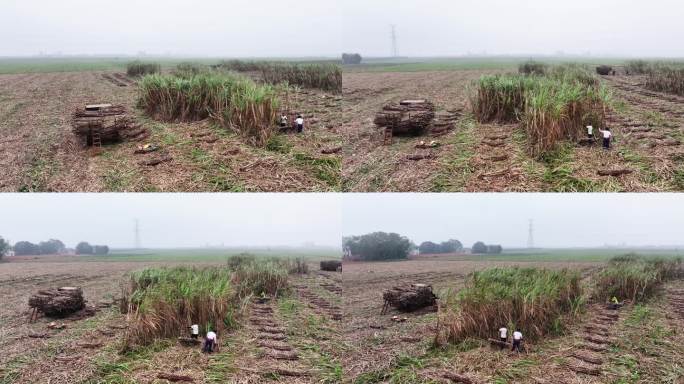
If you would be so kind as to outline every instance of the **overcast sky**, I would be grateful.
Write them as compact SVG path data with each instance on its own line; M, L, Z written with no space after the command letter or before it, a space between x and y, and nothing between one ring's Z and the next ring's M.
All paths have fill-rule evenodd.
M681 195L665 194L574 194L375 194L345 195L343 202L343 231L345 235L359 235L376 231L395 232L406 236L418 244L424 241L444 241L454 237L469 247L477 240L512 248L527 245L529 219L534 219L534 238L536 247L575 247L613 245L650 246L683 245L682 230L684 226L684 202Z
M398 37L398 52L400 56L447 56L486 52L490 54L553 54L559 51L576 54L639 56L684 56L684 25L682 21L684 3L679 0L579 0L565 1L531 0L343 0L344 33L343 46L344 51L358 51L368 56L388 56L391 50L390 25L395 23Z
M306 242L337 247L341 245L341 206L339 195L333 194L20 194L0 194L0 210L3 218L0 222L0 236L14 242L24 240L35 242L56 238L71 247L82 241L114 247L132 247L134 243L134 219L139 219L141 241L143 247L201 247L207 245L243 246L278 245L300 246Z
M340 0L158 0L118 0L114 2L96 2L84 0L1 0L0 5L0 56L30 55L59 52L66 54L135 54L142 51L152 54L162 54L225 57L265 56L337 56L340 52Z
M110 3L81 0L2 0L0 4L0 56L33 55L40 53L87 54L134 54L138 53L220 57L337 56L341 51L358 52L367 56L387 56L391 53L390 25L397 25L398 53L403 56L450 56L474 53L531 55L536 54L554 54L560 51L571 54L684 57L684 25L681 21L684 5L680 0L575 0L571 1L517 0L249 0L120 0Z

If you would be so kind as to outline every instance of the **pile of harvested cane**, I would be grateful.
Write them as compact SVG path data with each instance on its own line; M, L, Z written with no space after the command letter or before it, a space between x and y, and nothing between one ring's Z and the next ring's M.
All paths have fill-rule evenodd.
M601 66L597 66L596 69L597 74L607 76L605 75L610 75L614 74L614 71L612 67L611 66L603 65L599 65Z
M461 111L454 111L452 112L441 112L436 114L434 119L429 127L429 133L433 136L441 136L445 134L454 129L455 124L462 115Z
M72 116L72 130L77 136L84 137L88 146L106 143L114 143L126 140L142 140L149 137L149 132L144 128L137 124L133 118L129 116L123 106L107 104L97 104L93 105L88 105L83 109L79 109L74 112Z
M391 104L384 106L382 111L377 113L374 120L374 124L380 127L392 128L392 134L402 134L421 135L430 126L435 116L435 109L433 104L425 100L405 100L397 104Z
M54 290L43 290L33 295L29 299L29 306L35 310L41 312L50 317L64 317L79 311L85 308L86 302L81 288L73 287L64 287Z
M338 260L330 260L326 261L321 261L320 264L320 269L323 271L330 271L334 272L342 269L342 262Z
M403 312L409 312L435 305L437 298L430 285L422 284L412 284L407 286L400 286L387 290L383 294L384 303L383 314L391 306Z

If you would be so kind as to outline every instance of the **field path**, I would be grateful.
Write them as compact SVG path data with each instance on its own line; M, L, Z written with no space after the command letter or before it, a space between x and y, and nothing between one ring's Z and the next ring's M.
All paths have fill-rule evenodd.
M339 341L337 330L338 321L334 319L335 303L322 292L329 292L320 284L330 284L328 277L312 273L294 278L292 294L277 299L255 300L249 304L243 327L230 337L232 360L230 364L234 373L224 376L232 383L254 383L258 382L301 383L337 382L334 378L341 373L336 371L338 355L344 352L335 348ZM299 294L303 292L308 292L303 297Z
M294 382L308 382L308 367L304 366L300 360L300 353L289 343L286 329L276 315L273 303L257 301L251 305L249 323L245 329L257 350L255 355L248 365L241 365L239 369L243 371L246 380L251 376L255 381L265 376L282 376L287 377Z
M600 376L602 372L602 366L605 360L604 353L609 349L612 335L614 338L614 324L619 321L619 314L616 310L600 309L594 311L591 321L583 325L582 329L583 333L582 335L583 341L574 349L568 355L567 368L578 374L594 376Z

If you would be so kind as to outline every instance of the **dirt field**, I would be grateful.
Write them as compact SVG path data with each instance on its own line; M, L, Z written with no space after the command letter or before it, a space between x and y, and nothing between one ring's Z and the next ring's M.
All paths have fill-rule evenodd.
M680 300L682 282L670 285L662 297L647 306L627 307L622 309L617 320L603 316L613 316L601 307L591 304L579 323L570 325L565 335L548 339L529 347L530 352L518 355L474 340L457 345L433 346L437 317L434 308L406 314L393 310L381 316L383 290L397 285L412 283L432 284L439 297L449 290L457 290L463 286L465 276L472 271L495 266L542 266L548 268L576 268L586 275L601 264L580 262L572 263L548 262L523 263L477 262L448 258L443 260L391 262L387 263L348 263L344 265L344 307L347 318L342 329L344 340L345 356L342 362L346 382L365 383L455 383L454 374L464 375L478 383L651 383L659 382L680 383L684 376L684 366L676 360L684 357L683 336L678 330L684 323L684 319L670 304ZM596 335L590 325L608 329L609 334ZM391 321L394 315L408 318L403 322ZM597 347L586 339L590 337L601 344ZM579 373L585 367L594 374ZM587 363L587 359L599 364ZM593 352L590 347L602 352Z
M10 192L23 191L303 191L334 191L340 188L339 155L322 155L321 149L340 146L338 127L341 97L319 91L302 90L292 99L293 109L301 111L307 119L307 128L302 135L290 134L282 138L283 145L271 150L259 149L244 144L240 138L207 122L172 124L155 122L135 112L136 84L120 72L80 72L0 75L0 151L3 155L0 159L0 191ZM102 153L94 157L71 132L70 120L72 112L88 103L105 103L120 104L138 114L138 122L151 130L152 136L143 142L132 142L105 146ZM143 155L133 155L137 145L152 143L160 146L160 152ZM167 153L173 160L154 166L140 165L145 159Z
M415 191L419 192L464 191L471 192L504 191L520 192L533 191L680 191L684 189L684 150L680 147L684 126L684 98L644 90L639 77L604 77L605 81L615 92L615 110L609 113L609 123L615 137L612 151L603 151L599 145L584 147L569 145L558 150L545 161L537 161L526 154L524 133L515 125L478 124L466 112L452 132L434 139L441 144L438 148L416 149L418 142L434 140L431 136L413 137L395 137L392 145L384 146L381 132L373 123L374 115L383 105L403 99L428 98L442 111L468 110L467 86L480 76L498 72L490 70L454 70L437 72L344 72L344 98L343 117L346 147L342 169L344 189L348 191ZM627 168L634 173L617 177L598 175L598 170ZM491 147L485 138L493 136L503 137L504 146ZM406 159L411 154L431 154L431 158L416 161Z
M198 348L182 347L171 341L164 341L123 356L117 353L119 342L125 329L125 318L112 303L119 295L121 282L127 272L149 266L170 265L168 263L128 262L82 262L76 257L61 259L44 257L16 260L0 265L0 295L4 298L0 310L0 383L168 383L156 377L162 372L190 376L197 383L255 383L260 382L327 383L341 382L341 373L338 329L341 318L340 273L311 272L308 276L293 278L293 292L287 297L265 304L248 304L242 328L230 334L220 335L221 351L212 355L202 354ZM37 290L65 286L82 286L87 300L100 308L96 316L80 320L55 320L67 326L61 330L51 330L46 327L53 319L41 318L35 323L29 323L28 297Z

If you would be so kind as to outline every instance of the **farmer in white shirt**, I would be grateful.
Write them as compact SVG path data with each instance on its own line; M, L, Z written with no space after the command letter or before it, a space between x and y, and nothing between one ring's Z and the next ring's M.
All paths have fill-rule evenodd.
M210 330L207 334L205 340L204 349L203 347L203 352L208 353L212 353L217 342L217 337L216 333Z
M587 134L589 139L593 139L594 137L593 130L593 126L589 125L588 127L587 125Z
M282 128L286 128L288 124L288 117L284 114L282 114L280 118L280 127Z
M190 326L191 332L191 338L194 339L198 339L199 337L199 326L196 324L194 324Z
M599 128L599 131L602 133L603 137L603 148L607 150L611 148L610 147L612 136L612 132L611 134L610 128L605 128L607 129L603 130Z
M513 334L513 344L512 351L522 352L521 351L521 344L523 339L523 335L520 331L516 330Z
M303 130L304 124L304 120L301 114L299 115L298 115L295 121L297 128L297 133L301 133Z
M506 327L503 327L499 329L500 338L501 342L506 343L507 341L507 331L508 331ZM501 349L505 348L504 347L502 344Z

